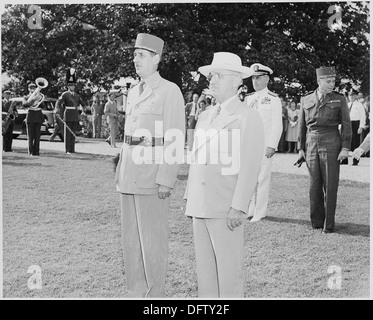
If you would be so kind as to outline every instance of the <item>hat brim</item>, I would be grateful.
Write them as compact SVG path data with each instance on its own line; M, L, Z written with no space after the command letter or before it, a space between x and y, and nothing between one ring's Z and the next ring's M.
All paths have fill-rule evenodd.
M133 51L137 49L141 49L146 50L153 53L157 54L161 54L159 53L153 49L148 47L142 46L136 46L134 47L130 47L126 48L129 50L133 50Z
M209 65L203 66L198 69L200 73L207 77L210 72L221 70L226 70L240 73L242 76L242 78L247 78L253 75L253 71L249 67L241 66L234 66L226 64L213 64Z
M255 72L254 71L253 76L259 76L266 75L270 76L270 72L262 71L257 71L259 72Z

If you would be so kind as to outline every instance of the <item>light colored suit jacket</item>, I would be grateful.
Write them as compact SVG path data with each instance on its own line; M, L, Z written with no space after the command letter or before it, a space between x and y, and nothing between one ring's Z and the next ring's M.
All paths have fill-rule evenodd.
M231 207L246 212L248 211L249 204L256 187L263 154L264 134L263 123L259 114L256 110L249 108L236 97L215 120L217 106L212 107L201 114L195 132L195 141L192 153L192 160L196 161L190 165L188 181L185 196L187 200L185 215L204 218L226 218Z
M144 90L140 96L139 89L139 85L132 88L128 95L126 110L125 135L138 137L145 136L149 136L157 138L164 138L166 133L172 130L179 133L179 140L180 148L184 151L185 127L184 98L178 86L175 84L161 77L157 71L145 80ZM178 163L171 164L166 161L162 161L164 152L173 142L165 139L164 146L152 147L143 145L135 146L130 146L124 142L121 150L120 157L117 167L115 180L118 191L122 193L137 194L157 194L159 185L161 185L173 188L176 181L178 169ZM139 154L151 148L151 158L149 163L138 163Z
M283 127L282 126L282 107L280 98L275 94L266 88L260 91L250 94L246 97L246 102L250 107L250 105L257 109L261 116L263 120L265 133L265 150L267 147L271 147L277 150L278 144L281 137ZM258 102L254 105L255 100Z

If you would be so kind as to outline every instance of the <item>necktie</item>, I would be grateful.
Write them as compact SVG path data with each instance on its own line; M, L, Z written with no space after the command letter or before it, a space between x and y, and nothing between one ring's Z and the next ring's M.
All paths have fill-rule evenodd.
M351 102L349 108L350 113L353 105L353 102Z
M214 118L218 117L219 113L220 115L221 110L221 106L219 103L217 106L217 110Z
M320 103L322 103L325 99L325 94L321 94L320 99Z
M145 85L144 81L141 81L139 85L140 85L139 88L139 96L141 96L141 95L144 90L144 83Z

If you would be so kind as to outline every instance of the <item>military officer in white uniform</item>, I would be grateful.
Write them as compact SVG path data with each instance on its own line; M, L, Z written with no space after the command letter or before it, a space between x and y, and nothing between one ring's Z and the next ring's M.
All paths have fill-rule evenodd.
M178 169L178 163L170 163L167 158L163 158L164 151L176 141L169 141L165 134L172 131L180 134L176 140L183 158L185 134L185 124L184 101L182 93L177 85L161 77L157 70L161 58L164 41L153 35L140 33L137 37L134 49L134 63L137 73L141 79L140 83L131 89L128 94L126 109L125 134L125 140L121 150L116 170L116 187L121 200L122 236L126 277L127 281L128 297L163 297L165 293L165 284L168 254L168 216L170 200L170 194L176 181Z
M261 169L259 176L256 193L254 195L251 202L248 216L253 217L250 222L258 221L266 216L269 198L271 171L273 157L276 151L282 132L282 107L280 98L274 93L270 91L267 87L270 77L273 72L270 68L259 63L255 63L249 67L253 69L252 81L255 92L250 94L246 98L246 103L252 108L258 110L262 118L264 125L265 136L264 153Z

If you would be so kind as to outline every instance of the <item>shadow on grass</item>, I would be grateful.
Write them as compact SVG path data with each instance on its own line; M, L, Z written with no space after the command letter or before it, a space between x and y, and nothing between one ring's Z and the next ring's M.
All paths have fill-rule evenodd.
M370 227L369 225L350 223L339 223L337 222L336 224L334 233L355 236L369 237L370 235ZM268 215L265 219L265 220L273 222L286 223L310 226L310 221L306 220L299 219L285 218L269 216Z
M26 163L17 162L3 161L2 163L3 165L16 166L16 167L28 165L26 166L35 166L35 167L39 166L48 167L52 167L51 165L47 165L40 163L30 163L24 164Z
M115 156L96 154L75 152L75 153L69 155L64 152L58 151L53 151L41 152L39 157L30 157L27 152L28 151L22 150L18 150L12 154L12 156L6 156L5 157L3 153L3 163L12 165L13 163L6 162L4 160L15 161L28 159L26 160L31 161L37 159L43 160L41 158L53 158L71 160L90 160L111 159ZM30 163L26 164L30 166Z

